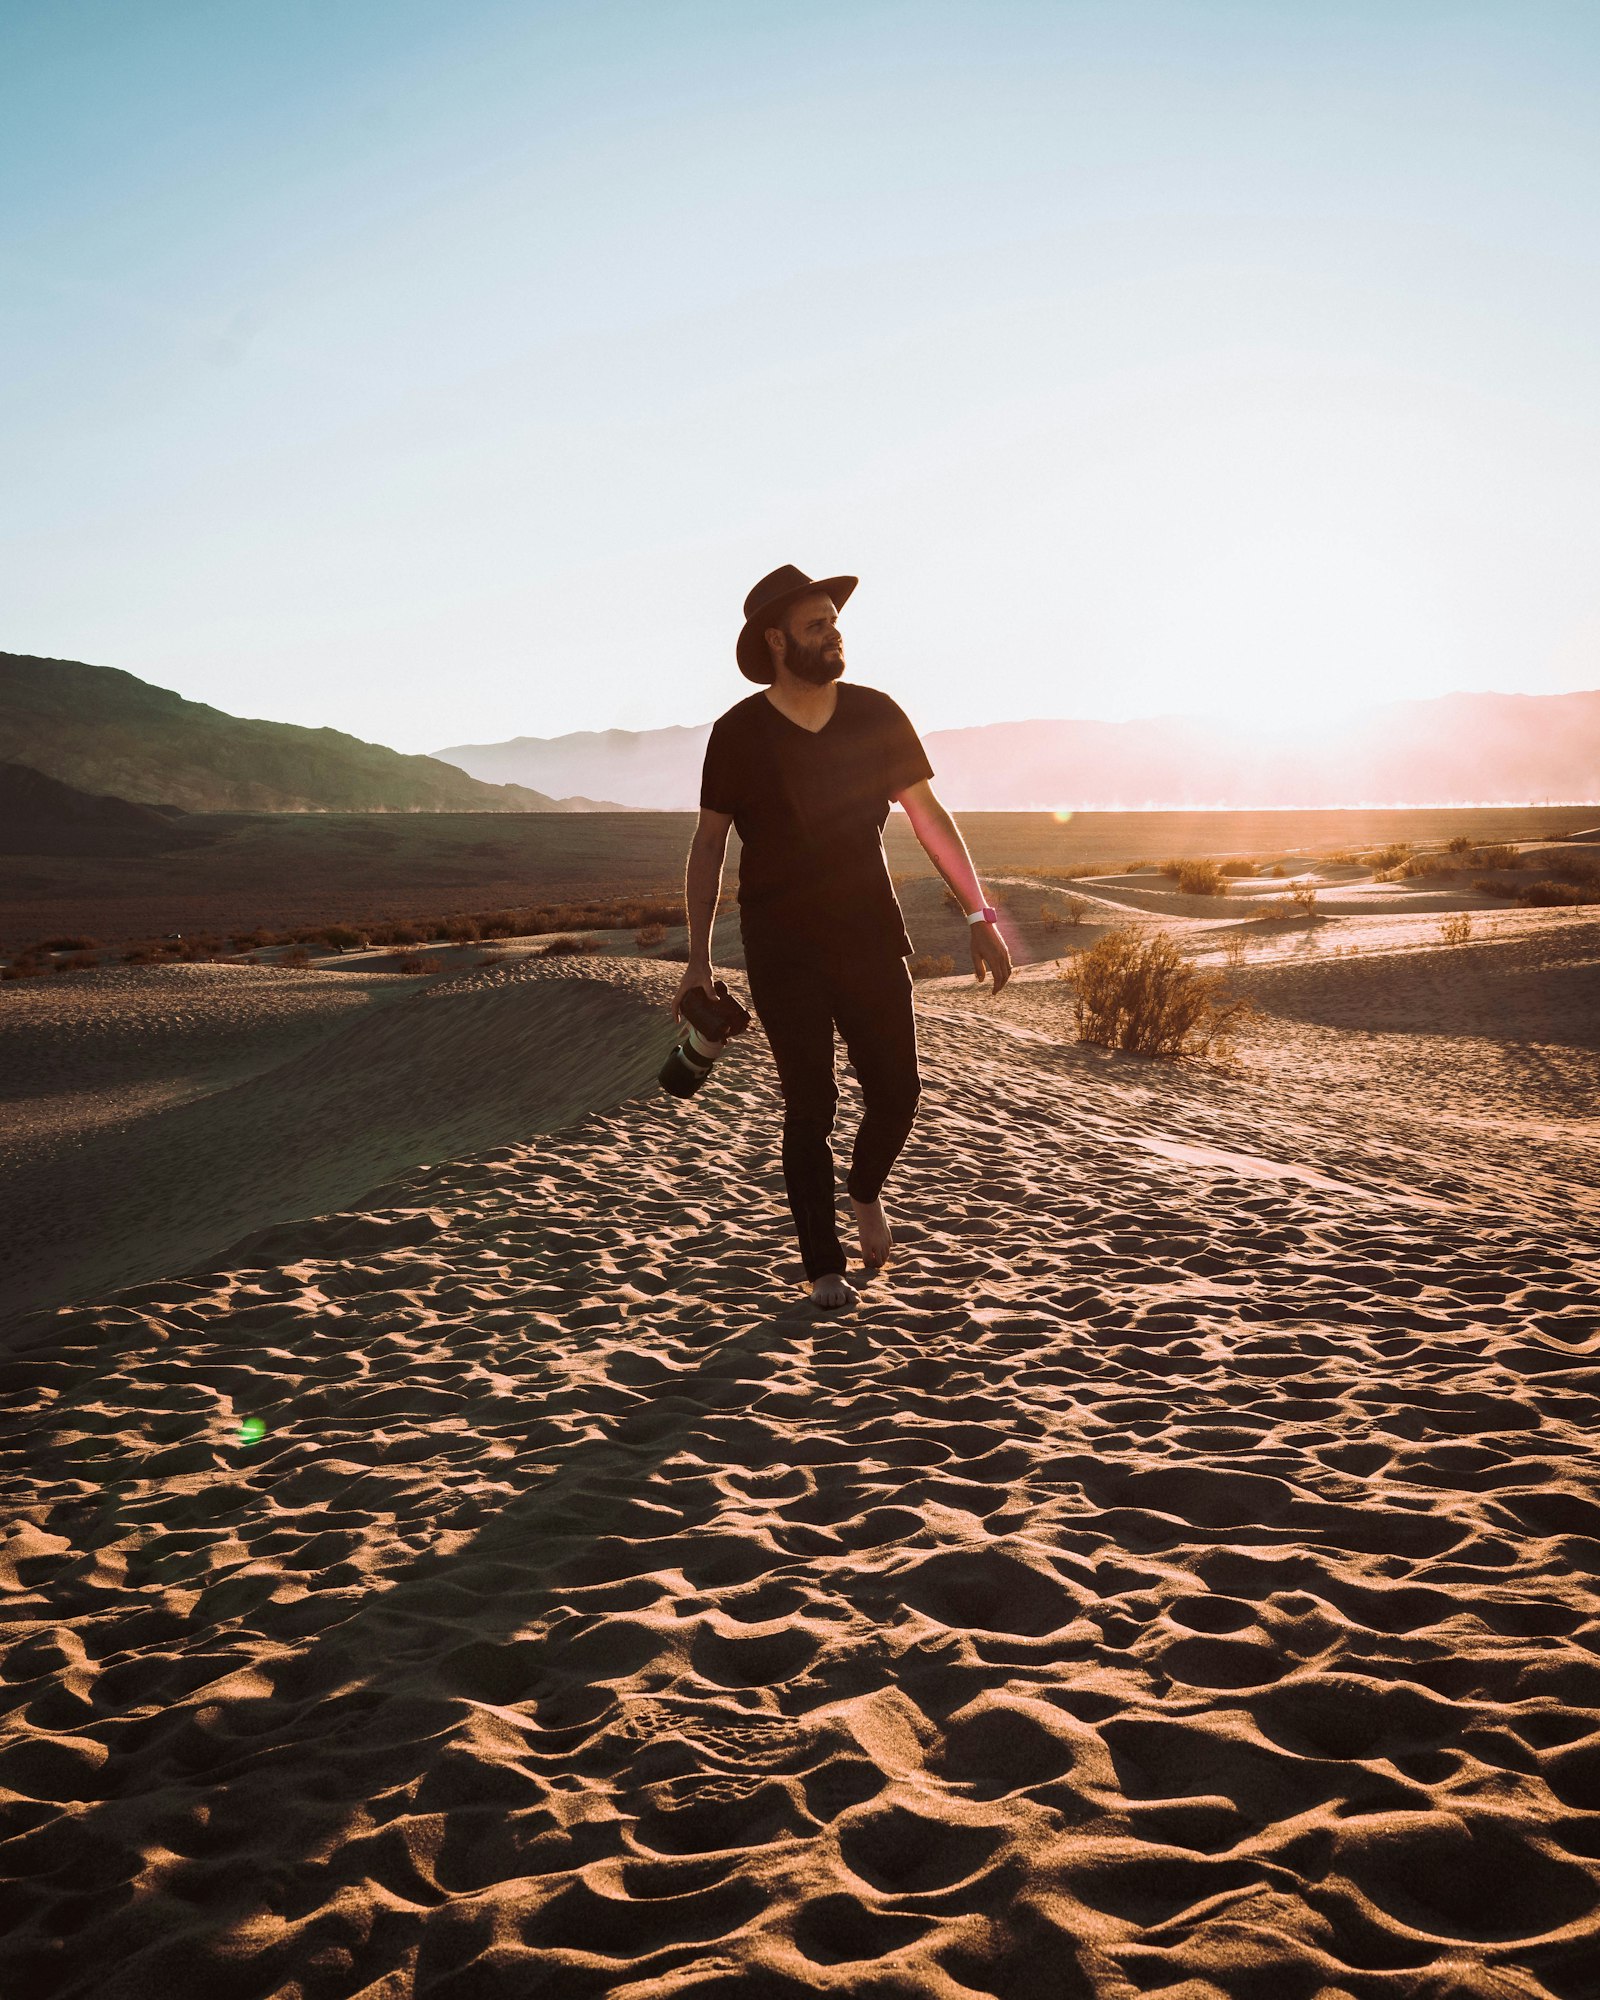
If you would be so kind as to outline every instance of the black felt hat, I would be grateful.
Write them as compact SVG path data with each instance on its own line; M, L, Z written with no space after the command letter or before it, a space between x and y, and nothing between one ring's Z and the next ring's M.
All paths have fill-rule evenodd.
M860 580L850 575L814 580L792 565L785 564L767 575L754 586L744 602L745 623L736 644L736 657L741 672L752 681L768 685L775 679L770 654L765 641L766 618L786 605L815 591L827 594L837 610L842 608Z

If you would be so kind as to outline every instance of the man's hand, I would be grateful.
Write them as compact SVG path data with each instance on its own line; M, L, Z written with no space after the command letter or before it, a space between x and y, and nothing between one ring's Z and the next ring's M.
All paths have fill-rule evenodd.
M976 981L981 984L986 970L993 973L993 993L997 997L1011 975L1013 967L1008 948L1004 939L994 925L986 921L971 925L972 964Z
M708 962L695 962L691 961L686 968L673 1002L674 1021L681 1022L683 1018L681 1010L683 1000L690 990L698 986L704 989L708 997L714 998L712 968Z

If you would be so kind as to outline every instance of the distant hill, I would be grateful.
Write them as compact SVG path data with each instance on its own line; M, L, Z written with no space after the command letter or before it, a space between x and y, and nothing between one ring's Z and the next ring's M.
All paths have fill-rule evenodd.
M999 723L923 734L943 803L965 810L1098 810L1421 805L1600 801L1600 691L1544 696L1464 694L1371 707L1296 742L1246 734L1219 717L1175 716L1120 722L1053 720ZM578 732L547 739L523 736L502 744L458 746L437 754L482 779L604 794L634 807L694 810L709 723L647 731Z
M128 856L160 853L197 843L208 836L185 825L185 815L113 797L86 793L30 768L12 763L0 763L0 853L14 855Z
M109 667L0 652L0 757L87 793L148 805L170 804L192 811L579 811L620 809L592 798L550 796L539 790L480 781L447 762L394 751L336 731L237 718Z

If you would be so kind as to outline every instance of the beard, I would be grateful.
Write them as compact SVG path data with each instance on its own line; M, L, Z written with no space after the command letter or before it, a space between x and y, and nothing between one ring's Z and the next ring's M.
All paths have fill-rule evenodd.
M840 677L845 669L842 643L835 639L816 647L805 647L791 635L785 658L790 671L803 680L821 686Z

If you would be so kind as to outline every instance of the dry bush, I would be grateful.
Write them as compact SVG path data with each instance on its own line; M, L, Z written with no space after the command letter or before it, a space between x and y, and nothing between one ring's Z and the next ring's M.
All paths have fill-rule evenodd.
M412 975L426 973L429 962L425 955L415 952L401 952L394 955L391 961L392 969L398 973Z
M561 935L549 939L544 946L544 956L580 954L596 949L596 940L569 935Z
M367 941L366 934L348 926L332 925L322 929L311 941L320 941L339 952L364 946Z
M289 948L278 961L281 965L293 967L304 967L311 962L311 954L306 944L298 943Z
M634 939L635 946L640 949L648 949L663 944L667 935L667 926L658 922L643 925L635 932Z
M1039 923L1046 929L1056 929L1065 926L1080 926L1092 906L1085 898L1070 895L1057 904L1041 902Z
M1045 929L1049 930L1061 927L1063 918L1049 901L1045 900L1039 905L1039 924Z
M100 941L90 936L67 935L42 939L32 950L39 952L81 952L95 950Z
M519 934L519 922L515 913L508 909L484 914L476 919L479 932L483 939L508 938Z
M1512 893L1517 901L1535 907L1577 907L1600 901L1600 885L1588 886L1562 882L1546 878L1524 886L1519 884Z
M1472 849L1474 844L1470 836L1464 835L1457 835L1450 838L1445 844L1447 853L1462 855L1469 853Z
M1074 926L1080 926L1089 914L1092 906L1087 899L1077 896L1069 896L1064 901L1064 919L1067 924Z
M1471 886L1479 893L1495 896L1505 900L1514 899L1515 892L1512 888L1491 878L1477 878Z
M479 942L480 932L476 919L457 917L438 925L434 931L435 941L461 943Z
M921 954L910 956L907 961L911 976L915 980L952 975L955 970L955 962L952 954Z
M1521 864L1521 856L1515 847L1502 843L1494 843L1480 846L1473 852L1473 864L1481 868L1494 870L1515 869Z
M1080 1040L1151 1056L1232 1054L1232 1030L1256 1011L1248 1000L1222 998L1225 982L1221 974L1202 972L1186 960L1167 936L1147 934L1132 926L1111 931L1078 956L1064 975L1074 990L1074 1019Z
M1580 887L1592 889L1600 885L1600 870L1592 863L1575 854L1540 856L1540 865L1546 869L1548 878Z
M1244 966L1248 959L1251 941L1244 933L1234 933L1225 939L1223 946L1224 959L1230 971L1238 971Z
M1473 927L1470 913L1458 912L1446 917L1440 924L1440 937L1442 942L1448 945L1464 944L1471 936Z
M1181 893L1197 895L1220 896L1228 892L1228 883L1215 861L1208 858L1170 859L1161 865L1161 873L1173 879Z
M31 949L12 958L0 971L0 978L7 980L17 980L48 975L54 971L53 961L47 957L41 958Z
M1029 870L1031 876L1048 881L1052 880L1075 881L1097 876L1105 871L1096 864L1083 863L1079 864L1038 866Z
M1398 865L1394 872L1398 879L1433 878L1455 873L1457 864L1443 853L1412 854Z
M1256 873L1256 863L1243 858L1235 858L1224 861L1220 866L1220 875L1232 878L1253 877Z
M58 969L65 971L76 971L94 969L100 962L98 951L91 949L73 951L66 955Z
M1410 842L1400 842L1387 845L1367 853L1364 858L1364 865L1380 871L1396 868L1408 858L1413 850Z
M1294 882L1291 886L1291 898L1300 913L1310 916L1315 915L1318 893L1318 884L1313 881L1303 880Z

